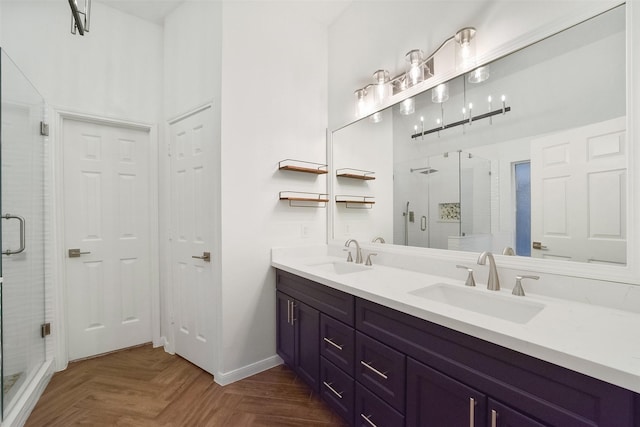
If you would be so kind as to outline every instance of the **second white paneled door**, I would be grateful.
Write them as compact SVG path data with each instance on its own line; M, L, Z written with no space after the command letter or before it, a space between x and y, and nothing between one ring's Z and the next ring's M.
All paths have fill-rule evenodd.
M219 145L214 127L215 122L211 105L207 106L192 113L170 122L171 190L171 270L173 339L176 353L212 374L215 370L215 327L217 308L215 297L214 267L219 265L219 254L214 252L216 214L214 208L217 195L214 172L216 155Z
M148 130L64 118L63 123L64 169L64 200L67 314L68 328L69 360L87 357L152 341L150 265L150 201L149 162L150 136Z

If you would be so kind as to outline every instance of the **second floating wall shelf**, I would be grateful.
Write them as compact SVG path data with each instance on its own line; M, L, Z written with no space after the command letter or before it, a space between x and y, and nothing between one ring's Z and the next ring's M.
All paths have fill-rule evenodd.
M375 180L375 172L350 168L336 169L336 176L339 177L349 178L363 180Z

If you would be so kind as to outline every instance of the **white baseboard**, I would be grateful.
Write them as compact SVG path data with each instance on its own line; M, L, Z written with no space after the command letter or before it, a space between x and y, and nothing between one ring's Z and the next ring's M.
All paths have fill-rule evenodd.
M154 348L157 347L162 346L167 353L173 355L175 354L175 350L173 346L168 340L165 335L160 338L160 342L157 346L154 342Z
M10 409L9 412L0 425L3 427L20 427L24 425L28 419L32 411L49 382L54 372L54 363L52 359L44 362L40 369L28 385L20 397Z
M282 364L284 362L279 356L275 355L273 356L235 370L225 373L218 373L214 375L214 380L218 385L224 386L251 376Z

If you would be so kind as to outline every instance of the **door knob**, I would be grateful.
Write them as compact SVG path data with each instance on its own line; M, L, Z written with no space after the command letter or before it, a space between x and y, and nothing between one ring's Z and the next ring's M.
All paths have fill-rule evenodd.
M84 254L89 254L92 252L80 252L82 251L78 248L73 248L75 249L70 249L68 250L68 254L69 258L72 258L79 257Z
M547 249L547 247L541 244L543 243L535 241L533 242L532 243L532 248L535 249L539 250L543 250Z
M203 252L202 256L192 256L192 258L199 259L201 259L206 262L210 262L211 260L210 252Z

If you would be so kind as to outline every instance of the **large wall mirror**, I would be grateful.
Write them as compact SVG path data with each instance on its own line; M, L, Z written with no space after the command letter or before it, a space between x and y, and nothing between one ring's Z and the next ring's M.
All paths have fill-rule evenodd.
M554 35L494 61L473 72L461 75L439 86L333 132L332 137L333 196L341 203L333 203L333 239L340 240L352 237L370 241L379 235L387 244L478 252L486 250L520 256L618 266L627 265L628 169L626 127L625 5L621 5Z

